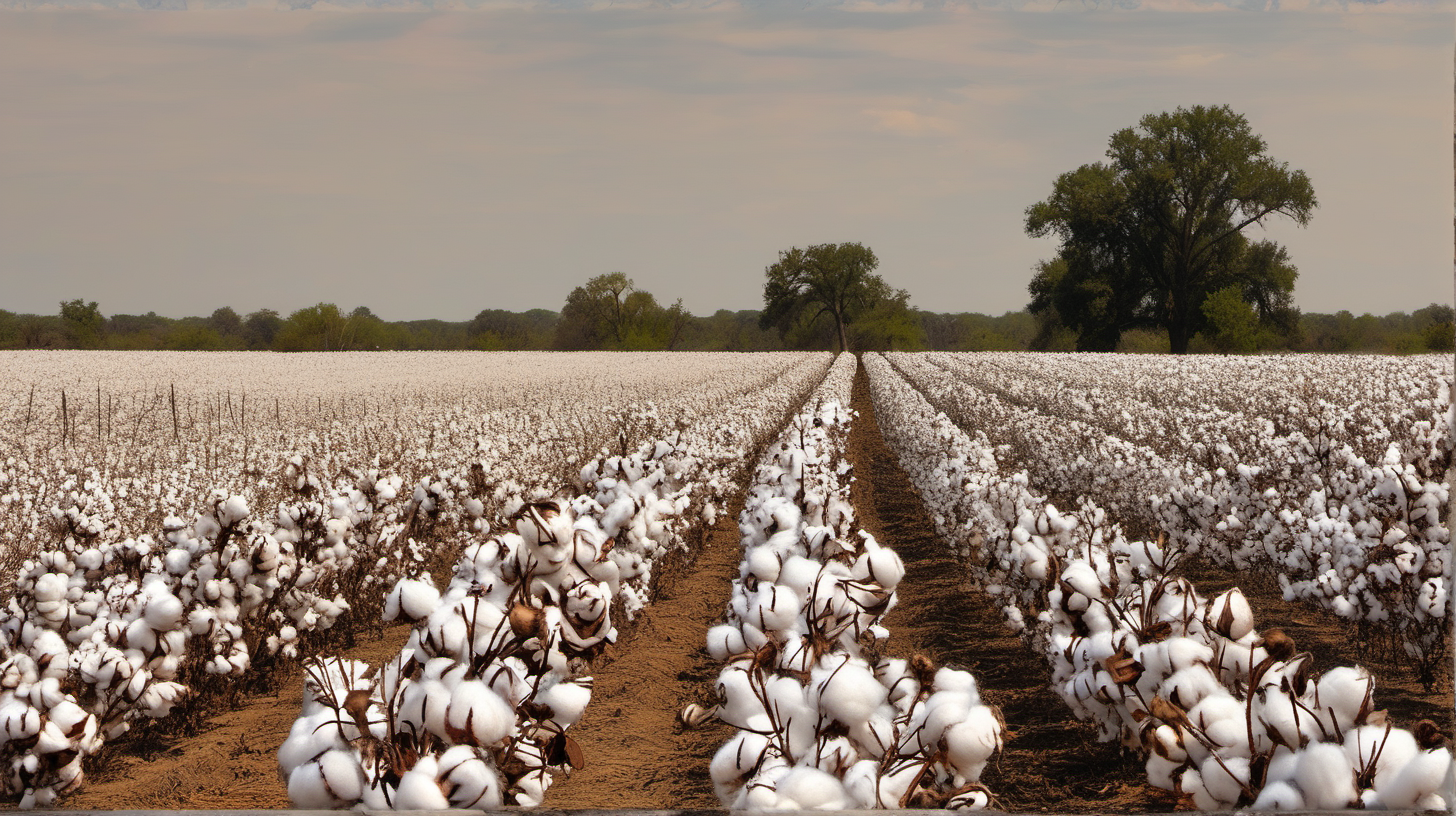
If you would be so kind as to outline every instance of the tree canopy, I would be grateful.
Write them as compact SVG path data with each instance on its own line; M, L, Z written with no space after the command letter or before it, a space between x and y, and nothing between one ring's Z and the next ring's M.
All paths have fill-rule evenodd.
M1197 331L1221 332L1218 320L1244 320L1230 301L1236 296L1249 306L1264 331L1292 326L1298 320L1290 301L1297 272L1283 247L1269 240L1251 241L1242 230L1280 215L1305 226L1317 202L1307 175L1267 156L1265 142L1229 106L1197 107L1144 116L1137 128L1123 128L1110 138L1106 161L1090 164L1060 175L1050 196L1026 209L1025 230L1034 237L1054 236L1061 242L1056 257L1041 264L1030 286L1031 310L1043 318L1044 334L1059 326L1076 333L1078 349L1112 350L1125 331L1136 328L1166 329L1172 351L1183 354ZM1205 308L1206 299L1223 292L1214 307Z
M637 288L626 274L618 271L594 277L582 286L577 287L569 294L555 327L555 346L562 349L669 350L677 348L690 317L679 301L670 307L661 307L651 293Z
M818 327L830 327L839 351L850 349L852 337L860 348L915 348L922 334L919 324L910 314L907 292L893 289L875 272L879 262L872 250L858 243L818 244L779 252L778 261L766 268L764 291L765 308L759 317L762 328L776 327L791 345L813 345Z

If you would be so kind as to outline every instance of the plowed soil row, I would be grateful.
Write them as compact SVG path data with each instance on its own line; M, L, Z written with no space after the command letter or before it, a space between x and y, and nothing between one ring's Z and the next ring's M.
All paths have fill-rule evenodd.
M852 405L860 414L851 430L849 456L856 474L851 496L861 525L900 555L908 571L896 591L900 602L883 620L891 632L889 651L906 656L921 651L941 665L967 669L976 677L984 702L1000 707L1007 728L1005 747L982 778L1000 808L1009 812L1124 813L1172 810L1173 799L1143 782L1143 765L1111 743L1097 743L1094 727L1077 721L1051 689L1047 664L1004 625L998 612L965 581L965 570L938 537L924 507L881 435L869 396L867 376L862 368L855 382Z

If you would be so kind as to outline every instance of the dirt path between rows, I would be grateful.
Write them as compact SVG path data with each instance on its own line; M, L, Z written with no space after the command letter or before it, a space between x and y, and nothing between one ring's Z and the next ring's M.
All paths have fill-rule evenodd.
M1003 625L999 613L965 581L965 571L939 539L921 501L883 439L875 419L864 368L859 369L851 404L860 413L851 430L849 452L855 475L851 496L861 525L900 555L908 571L897 589L899 603L882 621L891 631L889 651L904 656L923 651L939 664L966 669L975 674L984 702L1000 707L1007 726L1005 749L982 776L998 807L1009 812L1124 813L1170 810L1172 799L1144 782L1142 763L1121 753L1115 744L1097 742L1093 727L1079 722L1049 689L1050 677L1044 662Z
M555 782L546 794L545 808L631 808L658 809L719 807L708 773L709 762L715 750L732 736L733 729L715 719L699 729L685 731L676 725L677 713L690 702L708 702L720 666L704 650L706 628L723 619L742 555L736 521L742 506L740 496L707 532L691 563L680 563L661 580L656 597L617 646L595 665L592 701L582 719L569 732L582 749L586 766Z
M279 778L277 752L301 710L303 674L300 667L277 676L274 692L245 695L239 707L205 719L194 734L167 739L151 739L137 734L116 745L103 766L88 774L81 788L58 803L62 808L92 810L290 808L285 782ZM378 665L398 654L408 637L410 627L396 624L377 634L360 634L358 646L343 651L344 656Z

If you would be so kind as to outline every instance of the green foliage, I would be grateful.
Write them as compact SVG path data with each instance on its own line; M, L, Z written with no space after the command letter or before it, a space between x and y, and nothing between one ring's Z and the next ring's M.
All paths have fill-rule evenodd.
M1058 256L1041 264L1030 286L1031 310L1044 319L1043 342L1065 329L1075 332L1079 350L1112 350L1129 329L1160 327L1168 332L1172 352L1184 353L1194 333L1208 328L1203 303L1211 294L1233 287L1271 332L1293 326L1291 295L1297 273L1283 248L1269 241L1249 242L1241 230L1280 215L1305 226L1317 202L1307 175L1265 156L1265 142L1228 106L1196 107L1143 117L1137 128L1124 128L1110 138L1106 162L1086 165L1058 177L1050 197L1027 208L1024 228L1030 236L1058 238Z
M1214 348L1224 353L1250 353L1257 347L1258 318L1253 308L1244 298L1238 287L1230 286L1211 294L1205 299L1202 305L1206 328L1204 333Z
M851 335L873 347L898 343L919 344L919 334L908 308L908 293L893 289L874 271L879 263L872 250L858 243L826 244L780 251L778 261L766 268L764 291L765 308L759 319L763 328L776 327L791 347L821 346L823 324L831 327L838 350L849 349ZM849 327L863 318L869 323L852 334Z
M98 304L94 300L88 303L80 299L60 302L60 316L76 345L81 348L96 348L101 345L103 328L105 321L98 308Z
M320 303L296 311L280 326L273 340L273 349L281 351L326 351L379 349L386 336L382 322L366 307L358 307L347 316L333 303Z
M576 287L569 295L554 328L554 346L559 349L664 350L680 347L693 317L683 309L680 300L671 307L661 307L651 293L636 288L631 279L620 271L594 277L582 286Z

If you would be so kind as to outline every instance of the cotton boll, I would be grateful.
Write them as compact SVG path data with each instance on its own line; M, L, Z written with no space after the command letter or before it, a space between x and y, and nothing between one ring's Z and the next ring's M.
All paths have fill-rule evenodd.
M293 770L313 760L330 748L332 743L331 736L333 732L327 730L326 725L333 717L332 711L320 711L319 713L303 716L293 722L288 736L279 748L278 759L280 770L286 774L291 774Z
M318 761L310 761L297 767L288 775L287 786L289 797L294 806L301 809L334 809L346 804L332 794L325 782L322 767Z
M1433 750L1418 750L1414 756L1382 786L1376 788L1382 804L1389 809L1417 808L1423 800L1440 790L1452 767L1452 757L1449 749L1440 748Z
M776 579L777 583L790 589L800 598L808 597L810 587L815 583L822 568L822 564L795 554L784 561Z
M538 694L537 701L551 709L551 720L563 728L573 725L580 719L590 701L592 677L582 677L572 681L559 682Z
M1179 778L1178 786L1182 793L1191 797L1195 807L1201 810L1209 811L1222 809L1220 802L1209 793L1203 782L1200 771L1195 768L1187 768Z
M160 632L175 629L181 625L184 617L184 609L182 601L158 583L150 586L143 617L152 629Z
M502 806L501 783L498 772L493 765L473 750L464 746L455 746L441 755L439 762L441 777L451 806L457 808L496 808Z
M742 634L737 627L729 624L720 624L709 629L707 636L707 651L714 660L724 662L734 655L743 654L746 650Z
M935 673L931 687L936 691L955 691L968 694L974 702L980 702L979 694L975 678L970 672L943 667Z
M1326 672L1315 684L1315 710L1327 724L1332 732L1344 732L1353 726L1363 713L1371 710L1370 698L1373 692L1374 679L1364 667L1337 667ZM1329 721L1333 711L1333 722Z
M866 759L855 762L843 774L842 783L854 806L860 809L872 809L878 807L879 762L871 759Z
M857 559L851 576L859 580L870 580L889 590L893 590L904 576L905 570L903 563L897 554L891 549L877 546L873 549L868 549Z
M489 746L501 741L514 730L516 718L511 706L481 680L468 680L460 683L452 691L447 718L447 723L450 729L463 735L468 734L474 745Z
M383 616L384 620L391 621L401 617L407 621L417 621L425 618L440 604L440 595L437 589L425 580L407 578L399 580L386 598Z
M1252 632L1254 623L1252 609L1240 589L1232 588L1219 595L1208 604L1205 625L1210 629L1231 640L1239 640Z
M710 775L720 802L729 802L746 779L759 765L769 745L767 736L740 730L716 752L710 763Z
M779 576L782 564L777 554L771 549L765 546L752 547L746 552L743 561L743 574L753 576L761 582L770 583L776 581Z
M438 762L434 756L427 755L419 758L415 765L401 776L394 796L394 808L398 810L442 810L449 809L450 803L441 787L437 778Z
M1298 811L1306 809L1305 801L1301 791L1288 781L1280 780L1265 785L1251 806L1250 810L1259 811Z
M346 805L356 802L361 798L365 783L364 774L356 754L352 750L335 748L326 752L315 761L321 772L322 780L333 798ZM290 797L292 794L292 776L290 776Z
M1002 745L1001 726L992 709L984 705L974 705L963 720L948 727L945 731L943 739L947 760L960 776L971 782L978 781L982 770L989 759Z
M1386 726L1366 725L1345 733L1344 742L1347 759L1357 771L1367 766L1378 757L1373 778L1373 788L1380 790L1411 761L1420 749L1412 733L1405 729L1391 728L1387 730Z
M850 804L849 794L837 777L816 768L805 766L795 766L777 781L776 789L780 799L780 806L790 808L836 810L843 809Z
M1230 808L1236 803L1242 794L1242 789L1249 781L1250 768L1248 757L1222 757L1210 756L1200 765L1200 776L1205 790L1225 808Z
M1184 761L1168 759L1156 753L1150 753L1145 764L1146 776L1150 785L1169 791L1175 791L1174 775L1184 767Z
M1348 807L1358 799L1354 783L1354 774L1341 746L1330 743L1313 743L1300 752L1293 779L1305 796L1305 804L1312 809L1339 809Z
M850 736L866 755L878 758L882 757L893 747L895 730L891 718L878 712L867 719L850 726Z
M851 726L866 721L870 716L886 699L887 690L879 683L874 674L862 661L847 661L833 668L820 667L811 674L811 683L819 709L826 715L846 726Z

